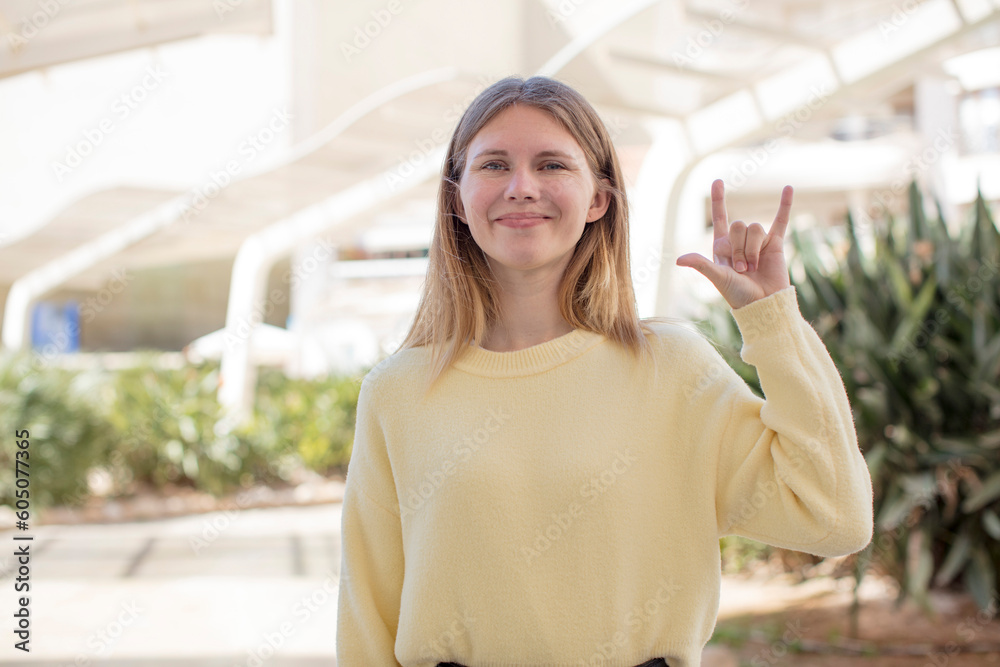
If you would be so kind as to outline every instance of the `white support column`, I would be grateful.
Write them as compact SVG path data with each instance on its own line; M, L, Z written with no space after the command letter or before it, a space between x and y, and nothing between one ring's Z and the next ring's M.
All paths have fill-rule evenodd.
M650 317L657 313L657 293L664 290L671 274L676 256L673 251L674 221L668 215L669 195L685 165L691 157L683 126L678 122L649 120L643 124L654 140L644 158L636 180L635 192L632 197L633 213L630 223L630 251L633 283L640 317Z
M693 171L707 156L696 156L679 169L671 185L666 201L665 229L661 252L671 260L669 269L660 273L655 296L655 307L652 314L659 316L675 315L678 307L673 298L673 278L678 267L674 264L677 257L688 252L697 252L711 259L711 248L684 247L682 253L677 250L677 237L688 238L699 236L689 229L680 229L678 221L682 220L685 225L697 224L698 219L687 215L681 217L682 205L690 177ZM694 269L682 268L681 270L694 271ZM693 215L693 211L687 211Z
M413 174L400 183L390 186L390 177L399 177L394 169L351 187L270 226L248 238L241 246L234 263L227 310L225 342L221 367L222 383L217 396L226 413L219 431L224 432L252 415L257 370L250 362L250 339L257 324L261 322L267 307L266 278L276 260L291 253L297 246L333 228L338 224L399 196L420 184L426 179L439 173L446 149L443 145L432 152Z
M953 220L957 218L958 209L949 195L948 175L954 173L960 151L960 133L957 97L953 89L954 82L942 76L926 75L917 80L914 88L915 126L921 137L921 153L912 158L912 171L917 179L930 186L930 192L923 190L928 199L936 198L940 203L946 220Z

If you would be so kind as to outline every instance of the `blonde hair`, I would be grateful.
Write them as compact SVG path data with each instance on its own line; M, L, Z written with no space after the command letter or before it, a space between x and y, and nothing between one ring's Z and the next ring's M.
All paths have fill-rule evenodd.
M465 169L469 145L480 130L498 114L516 104L534 107L551 115L572 134L583 151L598 189L610 193L610 202L604 217L587 224L561 279L558 298L561 317L572 327L599 333L627 348L634 356L647 355L656 363L650 344L644 334L653 332L646 323L653 320L672 322L671 318L638 319L629 261L628 206L620 163L607 129L595 110L578 91L549 77L534 76L527 79L507 76L481 92L465 111L452 136L442 170L435 228L429 252L428 270L417 312L399 350L431 345L433 352L427 390L470 344L481 342L489 328L503 319L490 264L459 216L459 181Z

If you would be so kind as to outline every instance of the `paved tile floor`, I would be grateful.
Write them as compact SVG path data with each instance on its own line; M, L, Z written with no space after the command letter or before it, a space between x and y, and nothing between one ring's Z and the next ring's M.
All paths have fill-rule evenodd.
M175 665L301 667L334 665L340 514L340 503L302 507L234 510L153 521L121 524L49 525L19 535L32 534L30 570L31 653L14 650L13 615L16 606L14 549L13 531L0 532L0 615L4 619L0 663L56 666L98 665L164 667Z

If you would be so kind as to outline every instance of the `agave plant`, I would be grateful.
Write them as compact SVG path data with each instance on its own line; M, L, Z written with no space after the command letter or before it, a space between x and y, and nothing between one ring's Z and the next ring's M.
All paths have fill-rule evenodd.
M884 216L862 235L852 216L847 216L845 251L833 263L822 253L830 244L821 245L793 231L791 236L795 254L791 272L801 311L819 333L841 373L852 406L859 442L872 474L875 491L876 537L857 560L858 582L869 566L891 575L899 584L901 596L909 595L926 605L929 588L963 584L984 610L996 595L996 575L1000 567L1000 236L980 192L971 221L957 235L949 231L938 206L937 217L925 216L920 190L912 183L909 190L910 214L901 220ZM726 310L713 311L709 326L731 365L758 393L760 389L754 369L738 359L739 334Z

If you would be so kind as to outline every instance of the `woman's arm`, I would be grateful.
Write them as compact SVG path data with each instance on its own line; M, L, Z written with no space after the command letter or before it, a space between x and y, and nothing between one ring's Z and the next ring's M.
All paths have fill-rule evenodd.
M362 383L358 404L356 429L342 507L341 532L341 556L336 641L337 663L339 667L367 667L371 665L398 665L394 651L399 616L404 567L401 525L395 490L382 429L379 423L376 407L379 387L372 373Z
M765 399L757 398L730 368L730 382L742 385L741 391L728 392L718 406L726 421L718 452L717 491L717 514L720 535L737 534L778 546L826 556L849 554L864 548L871 539L873 524L872 485L867 465L858 448L852 414L842 379L819 336L799 312L794 286L732 311L744 339L741 358L756 367Z
M721 179L712 183L713 261L693 252L679 257L676 264L694 268L711 280L730 306L743 337L742 359L756 367L766 402L757 397L703 340L694 354L700 369L696 366L699 399L690 407L706 421L703 436L714 439L718 464L716 498L719 532L739 534L780 546L827 556L860 551L872 539L872 492L869 471L858 447L851 411L842 379L820 338L800 313L783 254L784 234L788 224L793 194L791 186L784 187L775 219L767 233L759 223L729 222ZM725 420L721 437L714 418ZM711 393L701 390L704 384L712 385Z

